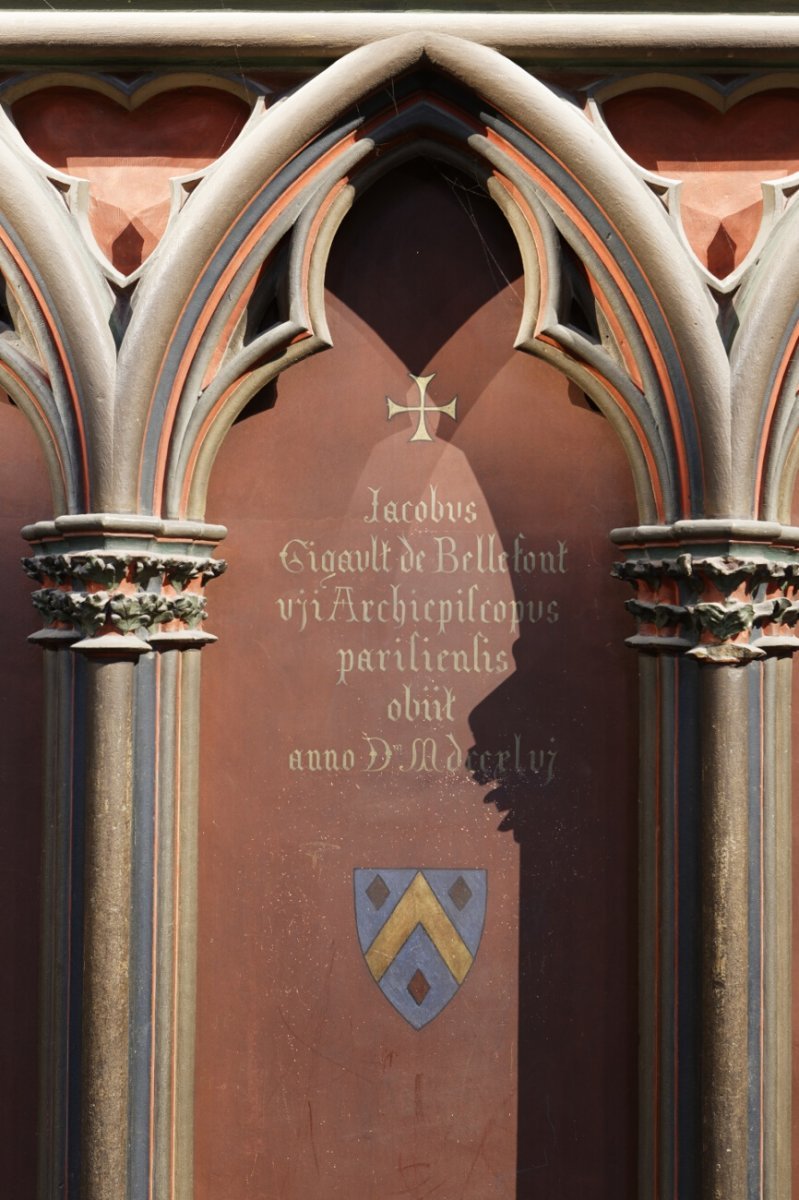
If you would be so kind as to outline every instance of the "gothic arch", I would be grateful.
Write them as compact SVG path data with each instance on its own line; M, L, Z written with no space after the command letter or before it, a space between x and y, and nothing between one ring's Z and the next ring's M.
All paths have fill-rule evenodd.
M671 520L700 510L716 516L729 510L731 480L723 468L703 479L703 457L729 464L727 365L705 293L680 267L679 249L657 204L574 107L495 52L448 37L406 35L360 49L336 63L265 115L258 126L227 155L225 166L199 187L143 278L119 361L120 431L138 467L122 480L118 509L140 508L169 517L201 516L208 471L222 435L250 395L289 363L326 345L326 328L320 299L327 248L348 203L342 192L399 138L425 149L432 142L481 169L514 228L525 265L528 295L518 346L553 361L591 394L615 423L632 461L643 521ZM290 301L283 320L246 346L233 337L264 263L288 233L293 237L288 278ZM558 236L570 242L589 275L602 336L593 340L558 319Z
M113 416L112 402L115 367L115 354L102 282L86 258L81 240L56 192L40 179L8 141L0 137L0 267L6 283L8 320L0 333L0 381L32 423L42 445L49 471L55 513L73 513L102 507L114 469Z
M799 383L797 344L799 337L799 290L796 278L796 264L799 251L799 212L793 203L778 224L738 299L739 328L731 352L733 415L737 418L739 475L747 482L751 511L763 520L789 522L793 486L799 462L799 419L795 400Z

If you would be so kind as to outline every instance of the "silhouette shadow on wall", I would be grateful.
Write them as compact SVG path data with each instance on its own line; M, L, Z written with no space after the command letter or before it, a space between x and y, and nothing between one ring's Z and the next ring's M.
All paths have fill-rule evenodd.
M501 213L473 179L421 158L391 172L362 196L333 243L327 287L414 375L430 374L458 361L460 338L477 338L468 347L468 388L459 383L458 421L440 419L435 435L463 455L510 564L523 533L532 568L507 574L515 604L537 606L545 589L556 609L534 608L535 620L521 621L513 648L513 670L469 713L473 744L467 760L475 783L474 803L497 807L497 836L513 837L519 846L518 944L517 1151L515 1200L631 1200L635 1192L636 1056L636 844L635 659L622 644L627 633L622 591L608 577L613 555L608 529L635 518L629 472L611 429L587 398L550 369L512 351L524 297L518 248ZM273 407L280 383L254 399L244 415ZM441 369L434 404L449 400L450 379ZM494 314L488 325L471 322L489 304ZM536 394L521 394L521 377L535 382ZM511 364L508 384L493 382ZM508 921L516 922L515 897L509 903ZM385 438L396 436L396 427L387 422Z
M485 435L485 423L471 420L473 405L512 351L524 292L518 249L499 211L474 180L428 161L418 160L386 177L362 198L351 217L361 263L374 263L375 270L352 270L354 247L334 243L328 285L417 374L433 372L442 350L482 307L501 293L502 346L488 346L472 368L469 393L461 393L457 424L441 418L436 436L451 441L468 458L506 553L512 557L516 537L530 520L552 554L533 574L511 574L515 600L526 604L537 595L543 565L553 568L560 602L559 636L542 639L537 624L523 623L513 649L514 669L470 714L476 782L491 787L482 797L502 814L497 828L520 846L517 1200L554 1196L561 1200L633 1197L635 1153L635 803L634 660L624 646L623 598L606 578L613 551L605 537L615 518L613 502L557 531L568 540L568 573L558 572L557 537L543 527L539 508L573 519L581 493L587 508L602 501L568 465L570 435L587 443L588 459L610 443L612 471L621 472L622 513L633 517L627 468L606 424L578 390L561 382L560 409L550 428L528 428L546 417L546 401L533 406L526 429L504 430L498 405L493 444ZM628 722L627 731L608 734L609 716ZM510 755L498 773L495 751L500 747ZM608 624L603 601L619 616ZM571 491L563 505L551 491ZM620 679L625 699L613 700Z

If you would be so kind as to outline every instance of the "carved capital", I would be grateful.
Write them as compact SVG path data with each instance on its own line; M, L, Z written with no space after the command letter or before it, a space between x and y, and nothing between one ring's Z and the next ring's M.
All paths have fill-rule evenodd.
M637 621L637 632L626 643L643 652L681 654L705 663L736 666L771 655L785 655L799 650L799 553L791 535L797 531L753 522L740 529L726 522L682 522L672 527L616 531L613 537L625 547L626 559L614 565L612 575L630 584L635 594L625 605Z
M225 571L226 563L209 555L222 530L218 527L159 522L160 528L133 533L126 517L118 523L126 527L115 531L109 518L101 529L87 530L85 517L28 527L24 532L40 552L22 560L24 571L41 586L32 594L33 603L44 619L44 628L31 636L29 640L53 646L61 643L86 654L135 656L156 648L199 646L216 639L201 628L206 618L205 584ZM163 535L178 534L165 545Z

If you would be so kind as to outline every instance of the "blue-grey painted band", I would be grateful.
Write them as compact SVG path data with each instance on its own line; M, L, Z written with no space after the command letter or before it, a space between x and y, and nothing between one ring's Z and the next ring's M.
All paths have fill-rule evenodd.
M58 889L54 896L55 949L53 991L53 1031L61 1044L54 1048L56 1069L50 1084L54 1091L50 1101L53 1107L52 1146L52 1173L49 1183L58 1197L66 1192L65 1170L69 1162L69 1115L71 1110L70 1083L75 1066L70 1057L77 1050L73 1043L72 1026L66 1022L71 1009L71 994L74 989L71 956L74 952L75 921L83 921L79 905L77 917L73 911L73 870L72 720L74 665L76 656L53 652L57 692L57 707L54 730L56 742L52 762L57 772L51 802L57 810L49 814L59 837L55 852L54 875Z
M675 1157L671 1144L679 1106L680 1075L677 1059L678 1031L675 1027L677 1016L675 1004L676 988L674 947L678 932L676 907L678 902L673 871L677 840L676 811L679 803L678 780L675 770L678 731L674 719L679 659L663 660L660 673L660 814L660 841L658 869L659 883L657 937L659 941L659 1011L657 1015L659 1032L658 1059L659 1094L658 1098L661 1147L659 1155L659 1182L664 1195L672 1195L676 1189L673 1177ZM670 1151L663 1152L663 1142L671 1147Z
M86 789L87 663L81 656L74 655L74 713L72 757L72 795L71 948L69 978L70 1014L68 1037L69 1044L68 1119L67 1144L68 1166L68 1194L71 1200L79 1198L81 1162L81 1072L79 1065L82 1059L82 1002L84 926L84 874L85 814L84 800Z
M156 723L156 654L143 655L137 664L134 716L134 749L132 835L135 851L132 856L131 901L131 932L129 996L130 1012L129 1035L129 1107L130 1139L129 1177L130 1196L146 1198L149 1194L151 1061L153 1032L152 983L154 856L154 832L155 762L157 738Z
M762 802L761 779L762 744L761 733L763 664L751 664L744 668L748 674L748 760L749 768L748 791L749 812L748 831L749 870L748 889L748 1055L749 1077L748 1100L748 1200L760 1200L762 1113L761 1089L762 1069L761 1021L762 1013L762 942L761 919L762 871Z
M701 1026L701 997L699 987L701 973L701 808L692 800L697 794L701 758L699 706L699 679L703 668L698 663L678 659L676 665L678 676L678 699L679 751L677 767L677 786L680 798L678 842L679 936L677 997L679 1017L678 1042L679 1077L677 1137L679 1146L679 1175L677 1196L699 1196L700 1182L701 1117L700 1098Z

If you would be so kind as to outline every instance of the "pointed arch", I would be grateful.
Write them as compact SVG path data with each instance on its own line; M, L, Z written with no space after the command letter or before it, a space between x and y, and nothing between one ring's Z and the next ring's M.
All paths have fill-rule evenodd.
M0 381L30 420L42 446L48 466L55 514L101 509L111 494L114 466L111 436L115 351L108 323L108 301L99 277L87 261L81 242L57 193L35 174L8 142L0 138L0 270L7 288L7 306L13 319L0 330Z
M738 298L737 310L739 326L730 355L734 422L737 430L737 470L746 488L743 511L748 510L762 519L790 522L792 490L799 463L799 415L796 400L799 389L799 289L796 266L799 250L799 208L792 204L776 227Z
M208 473L221 437L250 394L290 363L328 344L321 298L325 259L333 233L360 187L407 147L448 156L480 176L505 212L521 246L527 282L525 314L517 346L546 358L579 382L613 421L631 458L643 521L663 521L698 512L723 516L731 504L728 368L705 292L681 265L679 247L658 205L573 105L491 50L447 37L409 35L370 45L340 60L279 105L228 156L224 173L218 171L198 188L140 288L133 319L121 352L119 382L127 400L128 438L139 446L138 478L130 481L130 504L170 516L201 516ZM260 273L285 237L291 238L288 272L289 305L276 325L248 345L230 340ZM559 308L558 238L570 244L587 271L602 335L592 340L563 321ZM705 480L702 465L706 454L722 466Z

